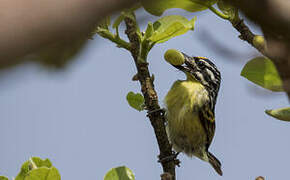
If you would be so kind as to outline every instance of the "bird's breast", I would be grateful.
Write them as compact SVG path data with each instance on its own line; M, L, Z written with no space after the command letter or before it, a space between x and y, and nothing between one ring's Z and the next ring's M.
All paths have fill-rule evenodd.
M199 119L199 110L208 100L208 94L203 85L198 82L194 81L179 81L181 80L175 82L165 98L165 102L167 110L166 112L166 116L168 123L167 128L167 132L170 140L173 146L176 151L182 151L191 156L197 152L201 151L203 150L199 148L203 148L206 141L206 135Z

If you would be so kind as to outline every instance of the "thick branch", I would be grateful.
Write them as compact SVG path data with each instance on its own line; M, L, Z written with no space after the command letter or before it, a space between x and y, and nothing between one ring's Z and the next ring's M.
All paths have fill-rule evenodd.
M290 37L289 33L290 31L290 1L284 0L225 0L239 8L246 16L258 24L263 28L269 29L270 30L276 34L284 35Z
M140 60L141 48L140 41L139 37L137 33L137 26L133 20L129 18L125 18L126 28L127 26L126 32L131 44L131 55L133 56L135 64L137 69L138 74L138 79L141 85L141 90L143 95L145 99L145 104L148 111L155 111L157 112L150 113L148 116L153 127L158 144L160 152L159 158L167 157L172 155L172 149L167 136L165 128L164 118L161 112L156 110L160 109L158 102L158 97L156 91L155 91L153 82L150 76L150 73L148 67L148 63L141 59ZM166 172L170 173L175 180L175 164L174 160L161 163L163 168L164 173Z
M37 50L48 44L69 39L80 37L89 32L99 21L99 20L115 11L119 10L132 4L137 1L131 0L98 0L94 1L90 0L72 0L68 1L64 0L43 0L39 1L35 0L0 0L1 12L0 20L2 25L0 29L0 64L4 64L8 61L12 61L17 57L22 56Z

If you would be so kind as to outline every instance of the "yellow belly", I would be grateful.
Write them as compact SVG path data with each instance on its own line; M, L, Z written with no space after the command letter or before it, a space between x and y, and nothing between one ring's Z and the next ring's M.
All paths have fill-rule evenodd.
M190 80L182 81L179 80L175 82L165 98L165 102L167 110L166 112L166 116L168 123L167 127L167 131L169 139L172 144L174 149L179 152L184 152L190 156L194 155L198 157L203 159L205 149L205 145L207 137L200 121L198 113L199 109L208 101L208 94L203 85L196 81L188 81Z

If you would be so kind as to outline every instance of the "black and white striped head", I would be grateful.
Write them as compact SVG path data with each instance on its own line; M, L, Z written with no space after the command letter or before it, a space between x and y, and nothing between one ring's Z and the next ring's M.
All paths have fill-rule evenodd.
M185 60L184 58L184 63L181 65L176 65L178 66L172 65L176 68L182 71L188 75L188 76L192 76L192 77L203 85L204 85L206 89L209 93L209 95L212 101L212 108L214 108L220 85L221 77L220 73L216 66L209 59L202 57L191 57L183 53Z

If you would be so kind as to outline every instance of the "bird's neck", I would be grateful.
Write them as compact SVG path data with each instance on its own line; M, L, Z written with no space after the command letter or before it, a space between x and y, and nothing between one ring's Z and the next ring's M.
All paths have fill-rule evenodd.
M186 73L186 77L187 77L186 81L198 82L194 77L192 74L188 73Z

